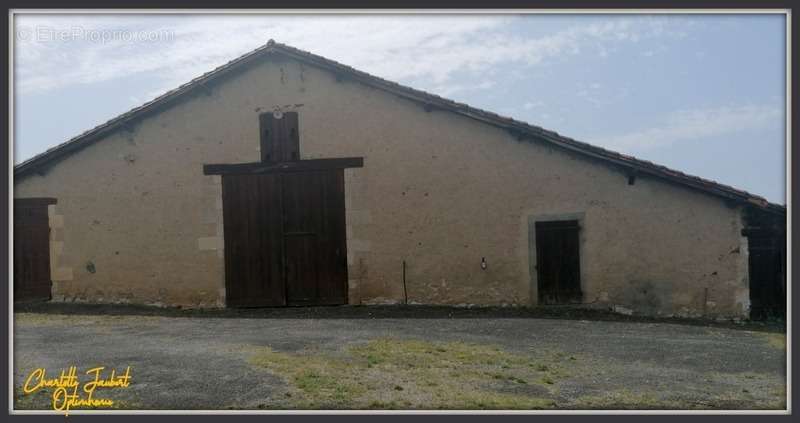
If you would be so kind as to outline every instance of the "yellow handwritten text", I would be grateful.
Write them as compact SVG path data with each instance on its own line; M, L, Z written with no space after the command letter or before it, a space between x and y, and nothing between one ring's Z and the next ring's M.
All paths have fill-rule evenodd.
M118 374L114 368L107 377L103 377L104 366L97 367L87 370L86 374L91 376L91 380L84 383L82 387L85 397L80 394L81 381L77 378L77 366L72 366L67 369L61 371L59 377L48 378L45 368L37 368L29 375L23 387L23 394L28 395L44 388L54 388L52 396L52 406L54 410L62 412L67 416L71 409L82 407L92 408L109 407L114 406L114 401L106 398L97 398L93 395L98 388L108 389L123 388L129 388L131 381L131 370L129 365L124 373Z

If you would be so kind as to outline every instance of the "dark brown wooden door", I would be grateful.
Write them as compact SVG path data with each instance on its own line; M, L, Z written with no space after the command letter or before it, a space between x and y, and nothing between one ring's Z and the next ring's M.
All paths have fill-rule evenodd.
M266 174L264 175L226 175L222 177L223 211L225 250L226 292L226 302L228 306L240 306L245 307L285 305L285 291L282 264L283 254L281 188L281 180L279 174Z
M15 199L14 204L14 301L47 300L51 299L51 283L49 237L48 205L56 202L52 199L40 199Z
M536 222L536 247L539 304L560 304L579 303L583 300L580 286L579 231L578 221L573 220L567 221Z
M285 242L287 303L291 305L320 304L345 304L347 300L347 293L345 245L345 222L344 211L343 170L291 173L283 174L284 238Z
M347 304L347 288L343 169L321 171L276 173L256 175L223 175L223 204L225 240L227 305L232 306L316 305Z

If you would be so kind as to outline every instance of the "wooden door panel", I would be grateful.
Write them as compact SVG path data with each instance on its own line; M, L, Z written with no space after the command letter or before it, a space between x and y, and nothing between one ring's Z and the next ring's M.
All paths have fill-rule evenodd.
M320 194L321 190L319 172L301 172L299 173L289 173L282 175L283 189L283 231L287 268L286 273L287 303L292 305L313 303L317 296L318 277L317 266L317 242L321 227L321 217L324 212Z
M323 181L324 214L323 227L319 239L319 258L318 262L320 282L318 288L318 296L320 304L346 304L348 300L347 295L346 229L344 195L344 179L343 170L327 171L322 175Z
M47 205L55 203L55 199L40 199L16 199L14 210L14 297L15 301L37 300L49 300L51 296L50 252L49 247L50 231L47 210Z
M286 250L286 273L287 303L292 304L315 304L318 296L318 290L319 278L317 264L317 234L306 234L302 235L286 236L285 242Z
M344 224L344 193L339 184L343 183L343 170L313 172L287 173L283 175L284 201L284 235L287 247L286 254L287 263L292 263L291 278L287 278L288 304L343 304L347 302L346 291L346 267L342 269L345 239Z
M225 250L226 284L226 303L231 306L269 306L285 304L285 292L282 261L283 253L281 198L281 185L279 175L225 175L223 179L223 207Z
M324 203L322 195L323 172L297 172L282 174L283 188L283 227L284 235L319 233L323 228Z
M579 239L577 221L575 225L561 230L562 237L560 238L561 244L561 274L559 280L559 301L562 303L579 303L583 300L580 286Z

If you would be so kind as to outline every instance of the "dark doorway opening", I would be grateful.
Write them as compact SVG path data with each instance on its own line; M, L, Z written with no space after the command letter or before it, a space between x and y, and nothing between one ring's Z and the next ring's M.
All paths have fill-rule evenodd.
M784 320L786 315L786 236L785 215L768 213L751 210L745 213L745 221L746 225L742 232L748 239L748 251L750 306L750 319L755 320Z
M57 203L55 199L49 198L28 198L24 199L14 199L14 301L26 301L49 300L51 295L50 247L49 249L50 230L48 216L48 205Z
M539 304L567 304L580 303L582 299L580 280L579 235L579 222L575 220L565 220L563 221L548 221L535 223L535 230L536 266Z

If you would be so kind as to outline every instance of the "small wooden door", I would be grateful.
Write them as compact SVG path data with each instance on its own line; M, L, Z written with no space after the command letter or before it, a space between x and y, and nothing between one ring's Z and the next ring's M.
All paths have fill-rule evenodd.
M285 112L276 117L275 113L264 113L259 116L261 136L260 139L261 162L276 162L295 161L300 159L299 154L299 118L297 112Z
M223 176L223 213L225 233L226 301L229 306L331 305L347 303L347 282L343 174L342 168L333 170Z
M56 203L54 199L38 198L14 199L14 301L47 300L51 299L51 280L50 263L48 205Z
M538 284L538 296L540 304L562 304L579 303L583 300L580 286L579 227L577 220L562 221L535 222L536 236L536 264Z

